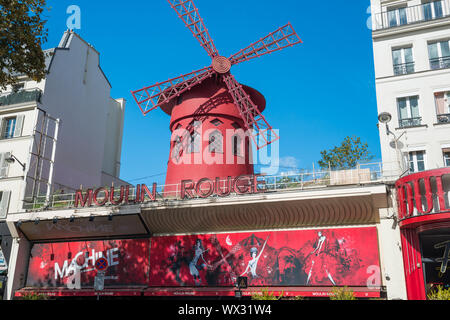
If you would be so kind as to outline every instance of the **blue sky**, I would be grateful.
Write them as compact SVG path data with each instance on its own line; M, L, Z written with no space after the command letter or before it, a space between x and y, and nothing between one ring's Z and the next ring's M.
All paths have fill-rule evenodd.
M304 43L233 67L232 72L237 80L260 91L268 101L264 115L273 127L280 130L280 149L281 165L309 169L320 159L320 151L338 145L346 136L355 135L367 142L377 161L381 158L377 125L377 115L371 32L367 27L369 0L356 0L347 5L335 1L263 0L230 0L224 1L194 0L221 55L229 56L290 21ZM211 65L210 58L171 8L166 0L95 1L79 0L46 0L51 10L47 13L49 36L44 48L56 47L66 28L67 8L72 4L81 8L81 30L74 30L101 53L101 66L112 85L111 97L127 99L123 145L121 178L132 183L164 182L170 142L169 117L159 109L144 117L131 96L131 91Z

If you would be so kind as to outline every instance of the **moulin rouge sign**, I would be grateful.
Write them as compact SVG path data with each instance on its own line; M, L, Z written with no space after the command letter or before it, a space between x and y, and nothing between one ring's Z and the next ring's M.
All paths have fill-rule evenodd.
M176 196L181 199L206 198L213 196L226 197L233 193L240 194L254 194L266 192L266 188L260 188L261 185L265 185L265 181L257 179L263 175L244 175L237 177L228 177L227 180L203 178L196 182L192 180L183 180L179 186L179 191L176 192ZM139 184L135 187L130 185L120 186L120 195L114 187L101 187L95 190L91 188L86 191L78 190L75 196L75 207L97 206L129 204L136 204L157 201L157 184L154 182L151 190L146 184Z

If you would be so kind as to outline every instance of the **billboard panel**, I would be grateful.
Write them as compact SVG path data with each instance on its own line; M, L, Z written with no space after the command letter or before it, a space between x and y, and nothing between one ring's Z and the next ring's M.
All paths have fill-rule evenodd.
M150 286L160 287L169 286L233 286L240 275L248 277L248 286L380 286L381 280L378 248L377 231L375 227L344 228L313 230L281 231L245 233L212 234L185 236L152 237L150 263Z
M95 263L98 258L102 257L106 258L108 265L105 275L105 287L114 286L147 285L148 281L149 263L149 239L136 239L134 240L109 240L35 244L31 251L27 280L27 287L51 288L62 287L73 289L93 288L96 275Z

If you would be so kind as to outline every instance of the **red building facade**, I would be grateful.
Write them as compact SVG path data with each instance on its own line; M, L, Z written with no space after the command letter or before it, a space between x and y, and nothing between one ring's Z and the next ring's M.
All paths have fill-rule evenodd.
M450 278L447 271L447 264L450 250L450 202L449 196L450 184L450 168L444 168L412 174L398 180L396 184L398 207L398 215L401 232L404 264L408 299L413 300L425 300L430 290L437 285L448 286L450 282Z

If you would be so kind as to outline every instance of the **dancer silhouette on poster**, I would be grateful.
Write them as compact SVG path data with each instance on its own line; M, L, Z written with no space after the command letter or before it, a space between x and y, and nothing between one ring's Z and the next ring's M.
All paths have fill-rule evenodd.
M250 271L252 278L257 278L259 277L256 272L258 262L264 250L266 245L269 238L268 236L267 238L259 254L258 255L258 250L255 246L250 249L250 254L252 258L248 263L248 264L245 270L241 275L242 276L246 274Z
M314 250L307 256L312 256L311 268L308 273L308 276L306 284L308 285L310 281L315 263L318 261L319 268L321 267L325 272L327 277L331 281L333 285L336 285L335 281L334 281L332 276L328 270L327 265L327 259L325 250L326 244L327 239L325 235L324 236L320 230L318 233L318 238ZM318 271L320 274L320 268Z
M192 260L189 264L189 267L190 273L193 277L196 286L202 285L201 284L201 278L199 273L199 269L200 271L206 267L210 267L208 263L205 260L203 254L210 250L204 250L201 239L197 239L193 249L194 249L194 256ZM202 259L204 263L198 266L198 262L200 258Z

